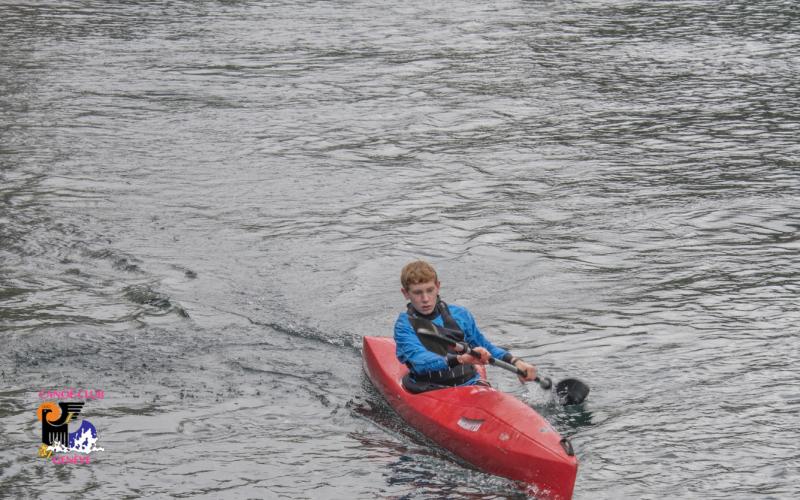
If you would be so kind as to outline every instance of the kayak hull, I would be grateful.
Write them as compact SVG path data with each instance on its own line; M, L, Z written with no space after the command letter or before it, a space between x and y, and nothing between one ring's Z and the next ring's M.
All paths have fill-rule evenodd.
M513 396L487 386L463 386L412 394L402 388L401 379L409 370L396 359L394 339L382 337L364 337L363 344L364 369L373 384L405 421L444 448L484 471L525 483L529 492L539 498L551 500L571 500L577 469L577 460L571 453L571 448L542 416Z

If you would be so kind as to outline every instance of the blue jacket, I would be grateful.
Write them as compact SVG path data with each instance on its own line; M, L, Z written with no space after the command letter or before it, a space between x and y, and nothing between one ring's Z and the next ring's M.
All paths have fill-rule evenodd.
M394 328L394 337L396 344L396 355L400 362L409 365L413 374L422 374L448 369L446 357L427 350L420 341L409 320L408 312L401 312L397 319ZM460 306L448 304L449 312L464 333L466 342L472 347L485 347L495 358L504 359L509 352L492 344L486 338L478 328L472 315L466 308ZM440 314L433 321L436 325L444 326L443 318ZM477 376L466 384L471 384L478 380Z

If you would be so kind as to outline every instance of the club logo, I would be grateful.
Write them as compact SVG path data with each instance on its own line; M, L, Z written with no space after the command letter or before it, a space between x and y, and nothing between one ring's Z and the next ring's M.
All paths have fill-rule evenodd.
M97 447L98 434L94 425L87 420L79 420L85 405L86 401L44 401L39 406L36 413L38 419L41 423L41 444L38 451L38 457L49 459L55 464L90 464L90 453L104 450ZM80 391L76 393L71 390L58 392L50 391L41 391L38 396L43 399L49 395L66 395L70 397L86 397L90 394L96 399L98 393L103 397L102 391ZM76 427L74 431L70 431L70 427Z

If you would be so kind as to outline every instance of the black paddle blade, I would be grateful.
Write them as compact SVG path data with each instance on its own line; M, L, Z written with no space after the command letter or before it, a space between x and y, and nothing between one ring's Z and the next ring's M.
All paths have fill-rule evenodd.
M556 393L562 404L569 405L580 404L585 400L591 390L586 384L579 380L575 379L566 379L556 383Z

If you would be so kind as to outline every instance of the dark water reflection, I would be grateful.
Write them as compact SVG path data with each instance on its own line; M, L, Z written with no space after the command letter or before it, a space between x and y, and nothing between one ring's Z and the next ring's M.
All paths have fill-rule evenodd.
M316 2L81 2L3 2L0 61L0 336L2 489L9 496L53 494L136 497L145 495L316 498L504 498L519 495L509 482L471 470L405 427L364 381L358 349L362 335L387 335L402 304L396 277L402 264L416 256L431 259L442 274L444 299L470 307L489 336L535 362L555 380L577 376L593 387L585 405L563 409L501 373L489 373L494 383L539 409L573 442L581 461L575 498L794 498L798 496L798 345L800 129L800 11L794 2L525 1L416 3ZM36 458L38 390L68 387L105 389L108 398L85 405L104 447L90 466L56 466Z

